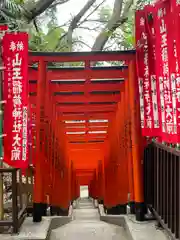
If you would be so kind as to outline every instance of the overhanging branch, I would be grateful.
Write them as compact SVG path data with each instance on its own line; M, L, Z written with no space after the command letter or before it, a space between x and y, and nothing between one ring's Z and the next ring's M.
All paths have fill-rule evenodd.
M30 9L26 8L26 6L25 4L25 9L28 9L28 12L31 14L25 14L26 19L27 17L28 22L30 22L45 11L47 9L50 7L52 8L54 4L54 8L55 6L56 5L63 4L69 1L70 0L63 0L56 2L56 0L40 0Z
M90 20L87 19L91 16L92 16L93 13L98 10L98 8L107 0L102 0L102 2L97 5L86 17L86 18L82 20L83 21L78 24L80 25L85 22ZM98 20L99 23L101 20Z
M81 40L77 40L73 41L73 44L78 43L83 45L89 48L90 50L91 48L92 47L88 45L88 44Z
M51 4L49 8L53 8L57 6L65 3L69 1L70 0L61 0L56 2L52 4Z
M72 20L70 25L68 29L67 36L67 43L69 47L69 51L72 51L72 35L75 28L77 27L79 22L84 15L95 2L97 0L88 0L88 1L85 5L79 12Z
M124 7L123 13L122 14L123 0L115 0L114 5L113 12L111 17L105 27L99 34L96 39L92 48L92 51L99 51L103 50L104 47L109 38L114 31L120 26L127 21L128 17L129 10L131 7L133 3L133 0L127 0Z

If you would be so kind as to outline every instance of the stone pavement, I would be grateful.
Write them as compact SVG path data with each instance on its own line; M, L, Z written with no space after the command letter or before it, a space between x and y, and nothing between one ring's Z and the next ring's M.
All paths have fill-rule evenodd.
M73 221L68 224L56 229L52 231L50 238L50 240L65 240L63 239L70 240L101 240L99 239L108 240L127 240L126 235L126 234L123 228L112 224L110 224L100 221L98 210L94 208L94 206L91 200L87 199L81 199L78 204L76 209L74 209L73 214Z

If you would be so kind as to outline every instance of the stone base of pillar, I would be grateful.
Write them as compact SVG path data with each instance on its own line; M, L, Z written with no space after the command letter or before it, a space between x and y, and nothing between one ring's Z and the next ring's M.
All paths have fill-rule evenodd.
M33 222L41 222L42 220L43 213L44 209L44 207L42 203L33 203Z
M144 221L145 219L145 214L147 213L147 209L144 203L137 203L136 201L135 206L135 212L136 220L139 221Z
M106 211L107 214L112 215L119 215L124 214L122 215L126 214L126 208L127 204L121 204L123 205L120 204L111 208L109 208L105 207Z

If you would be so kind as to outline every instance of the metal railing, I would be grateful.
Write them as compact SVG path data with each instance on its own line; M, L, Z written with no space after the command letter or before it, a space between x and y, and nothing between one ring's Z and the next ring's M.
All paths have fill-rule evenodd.
M144 182L145 202L149 208L152 211L159 222L167 231L172 239L180 239L180 151L165 146L159 143L154 142L148 145L144 152Z
M3 209L1 209L2 212L0 222L0 233L18 233L19 229L23 222L26 216L27 208L27 206L29 202L29 197L31 193L31 189L27 189L28 182L24 183L22 174L20 169L8 168L0 168L0 174L1 180L3 184L3 192L1 197L3 200Z

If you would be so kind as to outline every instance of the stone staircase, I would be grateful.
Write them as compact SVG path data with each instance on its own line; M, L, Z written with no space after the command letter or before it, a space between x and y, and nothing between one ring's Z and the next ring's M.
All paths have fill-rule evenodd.
M124 230L120 227L115 225L110 224L100 221L100 219L98 211L94 206L92 200L85 198L86 199L81 199L77 202L76 207L77 208L73 210L73 221L68 224L56 229L52 231L50 238L50 240L103 240L128 240L126 239Z

